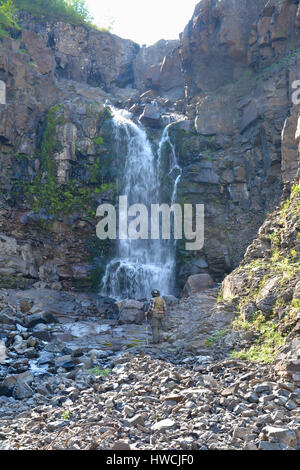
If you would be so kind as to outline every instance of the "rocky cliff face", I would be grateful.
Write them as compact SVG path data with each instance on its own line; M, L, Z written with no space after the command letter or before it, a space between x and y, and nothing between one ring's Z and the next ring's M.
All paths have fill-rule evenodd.
M277 204L281 196L283 185L291 185L297 173L298 161L295 134L298 112L298 107L292 103L293 83L299 79L299 35L297 27L298 2L290 1L277 2L273 1L238 2L205 0L197 4L193 18L182 34L180 53L184 75L186 96L185 103L185 112L190 122L189 132L178 131L176 142L184 175L179 189L183 200L202 201L206 207L206 241L203 253L192 255L190 259L179 253L179 271L184 275L201 272L207 264L211 273L217 279L238 264L265 217Z
M227 0L204 0L197 5L193 17L178 41L160 41L151 47L143 48L108 33L60 23L42 22L22 13L19 18L22 29L13 40L5 40L1 48L0 77L7 84L7 106L0 109L1 177L1 233L8 241L12 253L11 268L3 267L1 273L3 285L22 286L43 283L44 287L69 288L73 286L89 289L100 276L107 256L112 252L114 246L100 246L95 237L95 219L92 215L100 201L114 201L116 194L116 177L118 162L114 149L107 102L130 109L147 127L155 146L161 134L162 113L181 113L181 122L172 125L169 132L182 172L178 190L178 202L204 203L206 208L205 246L201 252L188 253L178 244L178 283L182 287L189 275L209 272L217 282L238 265L266 216L279 203L284 185L292 186L298 167L297 146L294 139L298 118L298 107L292 103L292 84L299 76L298 2L290 0L278 1L255 0L251 2ZM163 163L166 171L171 160L172 149L166 145L163 152ZM154 99L158 107L151 107ZM2 252L7 252L3 241ZM51 201L45 209L45 200Z

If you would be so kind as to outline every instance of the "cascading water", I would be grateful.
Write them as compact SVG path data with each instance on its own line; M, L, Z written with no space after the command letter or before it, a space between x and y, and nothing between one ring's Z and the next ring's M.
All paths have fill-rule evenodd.
M102 294L118 298L130 298L141 299L148 298L153 288L159 288L164 295L173 292L175 272L175 260L174 245L168 240L133 240L129 238L125 240L118 240L117 257L108 264L102 284ZM128 196L128 206L135 204L144 204L150 213L151 204L159 204L159 179L158 174L160 157L163 144L169 139L168 126L164 131L159 148L159 161L156 161L150 142L144 129L132 121L130 113L112 108L116 144L121 148L125 145L125 165L119 180L119 194ZM173 169L178 166L174 149L174 156ZM179 175L176 182L172 198L175 198Z
M176 201L177 191L178 185L182 176L182 168L179 166L176 153L175 148L170 138L169 131L172 124L171 122L165 127L159 146L158 156L159 154L158 163L158 168L160 168L163 148L167 143L171 150L171 156L169 176L174 179L174 185L171 200L171 204L174 204Z

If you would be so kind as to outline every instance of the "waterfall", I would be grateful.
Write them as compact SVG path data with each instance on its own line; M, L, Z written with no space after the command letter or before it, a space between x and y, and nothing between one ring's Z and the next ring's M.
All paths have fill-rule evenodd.
M175 259L174 244L168 240L133 240L129 239L123 240L118 240L117 255L108 265L102 283L102 294L118 298L129 298L142 299L149 298L152 289L159 289L163 295L172 293L174 287L175 269ZM128 196L128 205L137 204L144 204L150 212L151 204L159 204L159 166L163 144L169 139L168 126L164 130L159 147L159 158L157 162L146 133L142 126L134 123L131 119L131 114L126 111L112 108L115 142L121 151L125 145L124 168L118 182L119 194ZM171 164L171 173L178 167L174 148L174 160ZM172 202L175 198L179 175L175 180Z
M163 148L165 144L169 145L171 149L171 156L169 176L174 178L174 174L175 176L174 185L171 200L171 204L174 204L176 201L177 191L178 185L182 176L182 168L179 166L176 153L175 148L170 138L169 133L170 128L173 123L169 123L165 128L163 132L161 140L159 145L158 156L159 154L158 163L158 169L161 165L161 161Z

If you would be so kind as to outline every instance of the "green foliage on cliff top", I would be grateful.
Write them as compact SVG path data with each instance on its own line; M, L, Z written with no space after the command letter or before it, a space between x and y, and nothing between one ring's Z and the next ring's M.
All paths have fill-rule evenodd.
M11 29L20 29L17 23L16 17L17 11L27 11L36 17L54 21L60 21L72 24L73 25L81 25L93 27L93 18L89 12L85 0L0 0L0 38L6 37L10 37L9 33Z
M16 21L16 11L17 11L15 6L13 0L0 0L0 38L9 37L9 33L8 32L9 29L19 29L19 28Z
M93 19L88 10L85 0L14 0L15 6L20 10L27 11L37 17L45 17L50 20L63 21L76 25L92 24Z

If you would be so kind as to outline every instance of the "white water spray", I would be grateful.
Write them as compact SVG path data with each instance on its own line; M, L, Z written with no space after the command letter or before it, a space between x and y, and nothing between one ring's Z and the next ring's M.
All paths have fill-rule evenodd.
M164 294L169 294L173 291L175 274L175 259L174 244L167 240L133 240L129 238L125 240L118 240L118 248L117 257L108 264L102 284L102 293L116 298L131 298L140 299L149 298L152 289L157 288ZM123 174L119 181L119 192L128 197L128 204L142 204L149 208L153 204L159 204L159 178L158 174L163 146L166 141L170 143L173 155L170 174L176 170L180 173L176 178L171 202L175 201L178 183L181 175L181 171L178 165L174 148L171 143L167 127L164 132L159 147L159 159L157 163L145 130L131 120L131 114L125 111L112 108L116 144L121 148L125 144L126 149L125 162Z

